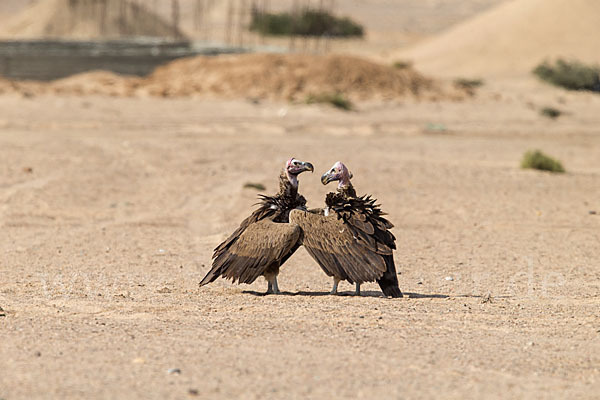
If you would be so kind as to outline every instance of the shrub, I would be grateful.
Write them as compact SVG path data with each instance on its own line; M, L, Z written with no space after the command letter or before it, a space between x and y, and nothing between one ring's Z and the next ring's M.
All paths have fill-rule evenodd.
M311 93L306 99L306 104L327 103L332 105L337 108L349 111L353 109L353 105L350 100L346 98L343 94L339 93L323 93L315 95Z
M566 171L560 161L554 159L546 155L539 150L532 150L525 153L521 162L521 168L528 169L534 169L553 172L556 173L563 173Z
M551 119L555 119L562 115L562 111L552 107L545 107L540 110L540 114Z
M410 61L398 60L400 61L397 61L392 64L394 68L399 69L406 69L412 67L412 62Z
M589 66L577 61L566 61L559 58L553 65L547 62L538 65L533 71L536 76L542 80L561 87L571 90L586 90L600 92L600 68L596 66Z
M325 11L309 9L306 9L297 14L293 14L285 12L279 13L264 13L253 11L250 30L258 32L264 35L289 36L293 35L306 36L325 36L323 35L338 37L362 37L364 34L364 29L361 25L350 19L345 17L337 17Z
M474 89L479 87L483 85L484 81L480 79L469 79L459 78L454 80L454 85L460 88L467 89Z
M266 189L266 187L262 184L260 183L248 182L243 185L243 188L247 188L254 189L261 191Z

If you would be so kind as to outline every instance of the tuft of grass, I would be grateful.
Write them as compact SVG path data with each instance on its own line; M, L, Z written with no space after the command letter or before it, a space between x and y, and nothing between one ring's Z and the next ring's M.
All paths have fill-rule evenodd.
M565 170L561 162L543 153L539 150L530 150L525 153L521 162L521 168L526 169L534 169L556 173L564 173Z
M445 132L448 130L445 124L441 123L433 123L431 122L427 124L425 129L426 129L427 132Z
M566 61L562 59L558 59L553 65L547 61L537 66L533 72L538 78L551 84L571 90L585 90L589 91L600 92L600 67L596 66L589 66L577 61Z
M261 191L266 189L266 188L263 184L259 183L250 182L246 182L243 187L243 188L247 188L254 189Z
M413 64L411 61L401 60L400 60L393 63L392 66L397 69L404 69L411 68Z
M484 81L480 79L472 79L458 78L454 80L454 84L455 86L460 88L472 90L482 86L484 83Z
M307 8L298 13L265 13L255 10L252 14L252 18L249 29L264 35L285 36L322 36L345 37L364 37L364 30L363 26L347 17L338 17L333 15L328 12L315 9Z
M560 110L552 107L545 107L540 110L540 114L545 117L552 119L555 119L561 116L564 113Z
M306 104L325 103L330 104L335 107L343 110L350 111L354 109L352 102L348 99L341 93L330 93L312 94L307 96L306 100Z

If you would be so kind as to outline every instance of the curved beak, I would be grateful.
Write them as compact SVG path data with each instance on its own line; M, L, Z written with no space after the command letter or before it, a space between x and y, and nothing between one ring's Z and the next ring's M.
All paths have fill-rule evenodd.
M330 181L331 183L331 177L329 173L330 172L327 172L323 174L321 178L321 181L323 185L327 185Z
M304 169L304 171L309 171L314 172L314 168L312 164L309 162L303 162L302 165Z

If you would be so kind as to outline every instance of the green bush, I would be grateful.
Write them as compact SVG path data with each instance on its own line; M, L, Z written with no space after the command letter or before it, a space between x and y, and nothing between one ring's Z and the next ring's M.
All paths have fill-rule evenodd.
M563 173L566 171L560 161L554 159L546 155L539 150L532 150L525 153L521 162L521 168L528 169L534 169L553 172L556 173Z
M339 93L322 93L320 94L313 94L309 95L306 99L306 104L325 103L330 104L337 108L349 111L353 109L353 105L351 101L344 96L343 94Z
M562 111L552 107L545 107L540 110L541 115L551 119L555 119L562 115Z
M264 35L287 36L295 35L302 36L325 36L323 35L338 37L362 37L364 34L364 29L361 25L350 19L345 17L336 17L324 11L310 9L306 9L297 14L293 14L285 12L279 13L267 13L253 12L250 26L250 30L258 32Z
M561 87L571 90L586 90L600 92L600 68L596 66L589 66L577 61L566 61L559 58L553 65L547 62L538 65L533 71L536 76L542 80Z

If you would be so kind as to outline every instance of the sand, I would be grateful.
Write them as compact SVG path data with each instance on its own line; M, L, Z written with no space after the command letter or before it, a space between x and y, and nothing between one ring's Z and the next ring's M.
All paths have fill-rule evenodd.
M0 254L0 304L6 316L0 316L0 397L7 399L51 398L331 398L391 397L396 398L595 398L600 388L600 347L598 243L600 202L600 141L598 134L600 97L582 93L568 93L545 86L506 86L499 84L464 102L364 103L353 114L326 107L263 102L179 99L35 96L27 98L11 95L0 96L0 183ZM319 206L330 187L321 186L318 176L339 158L351 167L358 192L374 194L394 224L399 250L394 254L405 299L383 299L376 284L364 285L364 297L352 297L350 284L340 285L344 296L326 296L332 282L302 249L285 264L280 277L281 296L263 296L265 281L242 287L221 280L199 290L197 284L209 267L212 249L251 211L258 192L242 188L246 182L260 182L273 193L279 168L290 155L314 162L316 174L301 176L301 190L313 207ZM519 170L520 157L529 148L539 148L563 161L569 173L561 175ZM551 122L537 112L546 104L559 105L568 115Z
M567 2L560 0L511 0L452 28L448 31L410 49L400 51L396 57L414 60L417 69L436 76L455 77L504 77L523 76L529 74L534 67L545 60L552 60L558 57L578 60L589 63L600 63L600 43L597 39L600 35L600 2L593 0L575 0Z
M435 101L410 94L406 82L441 82L412 70L404 81L380 65L357 63L363 67L347 72L357 95L401 90L401 101L384 101L380 95L356 102L356 111L344 112L325 105L306 105L268 94L287 93L293 80L283 80L284 90L276 91L277 78L253 71L270 89L263 98L247 98L249 85L230 69L209 71L218 88L232 78L241 89L224 96L182 95L186 75L193 83L209 62L189 59L157 71L154 84L177 83L180 95L166 97L143 94L144 80L96 71L47 84L0 81L0 349L0 399L64 398L191 399L361 399L374 397L417 399L596 399L600 390L600 246L600 95L568 92L528 79L487 79L484 86L460 101L442 95ZM318 177L338 159L348 163L358 192L375 195L393 223L398 246L395 258L404 299L384 299L376 284L365 284L362 297L352 296L353 286L341 283L341 296L327 296L332 283L302 248L283 266L279 281L283 296L263 296L265 281L240 286L221 280L200 289L198 283L209 269L212 250L252 211L258 192L244 187L248 182L265 184L265 193L274 193L281 165L291 156L313 162L316 174L301 176L300 188L310 207L319 207L330 188L321 185ZM538 148L562 161L568 173L557 175L518 168L525 151ZM287 60L278 62L286 73L301 78L303 68L317 71L323 85L347 84L313 62L304 68ZM556 121L540 116L540 110L550 105L565 112ZM360 81L363 71L392 81ZM255 64L270 65L278 58L264 57Z

